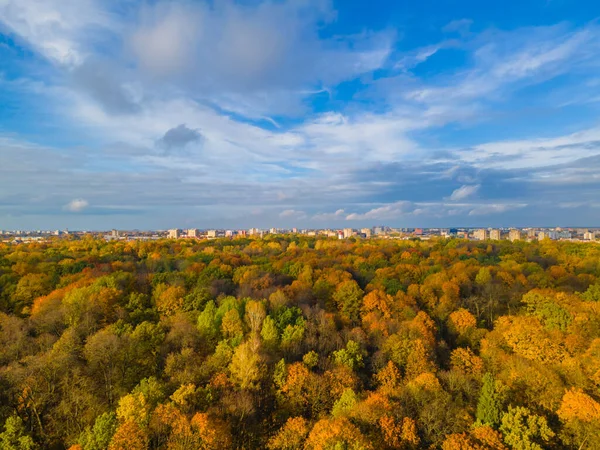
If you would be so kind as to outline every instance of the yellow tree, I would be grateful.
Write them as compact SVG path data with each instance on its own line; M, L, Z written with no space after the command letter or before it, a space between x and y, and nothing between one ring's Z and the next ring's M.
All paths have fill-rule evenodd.
M580 389L572 388L564 393L561 405L557 413L564 427L563 432L561 436L566 445L576 445L580 448L596 448L600 448L600 403L599 403Z
M375 377L376 380L379 385L379 390L383 393L388 395L393 393L399 388L402 378L400 371L397 367L392 361L388 361L387 365L376 374Z
M162 314L167 315L171 315L181 310L183 306L184 298L186 292L184 288L180 286L171 286L159 285L155 293L157 310Z
M232 447L232 440L231 431L228 425L221 420L212 417L205 413L196 413L191 420L191 425L194 432L197 433L201 441L200 450L226 450Z
M266 313L264 303L259 301L251 301L246 304L245 309L245 318L248 325L253 333L257 333L260 331L263 321L266 317Z
M452 368L467 375L471 375L479 378L483 372L484 367L483 360L478 356L474 354L470 348L457 348L451 352L451 362Z
M240 388L253 390L259 388L259 383L264 372L264 364L261 356L259 352L259 340L252 340L239 345L236 349L233 355L229 368L232 380L239 385Z
M464 432L451 434L446 437L442 445L442 450L508 450L502 441L502 434L488 426L478 426L471 429L469 433ZM513 447L516 449L526 449L529 447Z
M147 450L148 446L148 437L144 430L133 420L127 420L119 426L109 445L108 450Z
M277 434L270 439L267 446L271 450L299 450L303 448L304 442L309 431L307 421L302 417L294 417L287 420L286 422L277 433Z
M358 428L347 419L342 417L333 419L321 419L315 424L308 437L305 447L306 450L335 450L339 449L358 450L371 450L372 446Z
M385 444L390 448L395 449L416 448L420 443L420 439L417 432L416 422L412 418L406 417L403 418L401 424L388 415L383 415L379 421L379 426L382 432Z
M458 310L451 313L448 318L448 326L451 331L459 335L463 335L476 328L477 324L476 318L467 310L463 308L458 309Z

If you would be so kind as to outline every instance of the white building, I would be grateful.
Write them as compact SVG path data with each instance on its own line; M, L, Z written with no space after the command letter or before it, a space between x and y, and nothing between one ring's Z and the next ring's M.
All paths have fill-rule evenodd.
M486 229L478 229L473 232L473 235L474 239L483 241L488 239L488 233Z
M521 231L517 229L511 229L509 232L509 240L514 242L514 241L522 239L521 238Z
M489 235L491 240L501 240L501 231L498 229L491 229Z
M552 240L556 240L559 239L559 233L556 231L551 231L545 230L547 231L541 231L538 235L538 240L541 241L547 238Z

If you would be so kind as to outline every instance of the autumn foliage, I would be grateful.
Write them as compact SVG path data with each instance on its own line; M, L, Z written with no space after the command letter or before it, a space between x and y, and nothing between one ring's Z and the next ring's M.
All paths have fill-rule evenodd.
M0 245L0 449L149 450L226 449L319 450L403 449L481 450L600 449L600 246L565 242L472 242L461 240L341 240L299 235L273 235L263 239L167 240L140 242L59 239L46 243Z

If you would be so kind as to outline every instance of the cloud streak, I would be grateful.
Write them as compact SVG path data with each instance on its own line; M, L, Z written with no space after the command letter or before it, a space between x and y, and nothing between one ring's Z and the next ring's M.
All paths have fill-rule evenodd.
M450 196L450 200L455 201L459 201L464 200L471 197L476 194L480 187L480 185L464 185L452 192Z

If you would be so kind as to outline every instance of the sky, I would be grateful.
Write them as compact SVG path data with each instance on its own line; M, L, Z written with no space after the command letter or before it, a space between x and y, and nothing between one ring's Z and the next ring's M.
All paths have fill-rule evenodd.
M513 226L600 226L600 2L577 0L506 0L498 3L467 0L339 0L0 0L0 229L125 229L290 227L322 228L385 225L396 227Z

